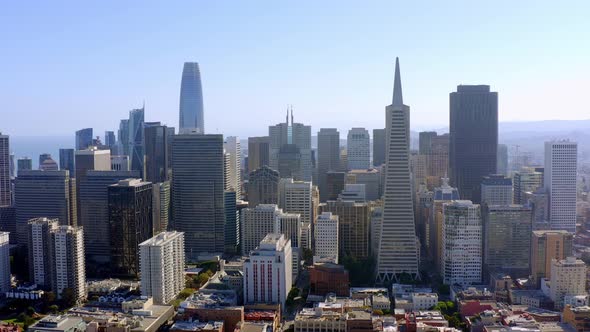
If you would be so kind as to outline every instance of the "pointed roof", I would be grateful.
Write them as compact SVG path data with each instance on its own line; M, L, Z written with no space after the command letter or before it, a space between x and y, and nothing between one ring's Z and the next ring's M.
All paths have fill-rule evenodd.
M402 89L400 72L399 65L399 59L400 58L396 57L395 74L394 83L393 96L392 105L395 106L402 106L403 104Z

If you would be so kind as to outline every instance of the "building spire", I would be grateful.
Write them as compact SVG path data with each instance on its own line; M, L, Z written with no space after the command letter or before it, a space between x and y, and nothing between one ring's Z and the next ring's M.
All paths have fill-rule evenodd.
M294 123L293 111L293 107L291 104L291 125L295 124Z
M288 126L289 122L288 120L289 118L289 104L287 107L286 119L286 123Z
M400 58L396 57L395 74L394 83L393 96L392 105L395 106L402 106L403 104L402 89L400 72L399 65L399 59Z

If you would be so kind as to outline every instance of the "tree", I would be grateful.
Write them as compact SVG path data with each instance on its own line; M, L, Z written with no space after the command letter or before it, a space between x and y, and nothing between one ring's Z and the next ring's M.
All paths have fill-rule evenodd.
M307 266L312 265L313 261L313 253L311 249L307 248L303 248L302 253L302 258L305 262Z
M53 314L55 314L59 311L59 307L58 306L54 304L55 305L50 305L48 309L49 312Z
M374 310L373 313L374 315L383 316L384 314L382 310L376 309L378 310Z
M27 306L26 312L25 310L26 314L26 315L31 316L33 316L36 312L34 308L30 306L28 308Z
M74 290L71 288L65 288L62 292L61 297L62 304L64 308L70 308L76 305L77 299Z

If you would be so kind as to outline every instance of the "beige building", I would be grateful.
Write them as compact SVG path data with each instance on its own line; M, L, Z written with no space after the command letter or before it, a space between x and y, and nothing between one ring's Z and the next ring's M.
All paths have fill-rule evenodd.
M562 260L552 259L551 266L550 298L554 301L556 309L561 309L564 304L564 298L567 296L583 295L587 293L585 292L587 268L584 262L574 257L568 257Z
M339 224L338 234L339 252L340 256L352 255L358 259L362 259L368 257L370 252L369 243L369 237L371 210L367 203L358 203L351 201L346 201L339 200L335 201L329 201L320 205L320 213L329 212L338 216Z
M551 274L551 263L552 259L562 260L571 255L572 251L573 235L566 231L550 230L538 230L532 232L531 255L531 280L534 284L539 285L542 278L548 278Z

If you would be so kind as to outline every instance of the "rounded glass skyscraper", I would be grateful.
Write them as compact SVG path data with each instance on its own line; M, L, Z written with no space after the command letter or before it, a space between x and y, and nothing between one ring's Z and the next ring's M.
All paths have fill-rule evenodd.
M201 80L199 66L197 62L185 62L182 75L179 111L179 134L194 133L204 134L204 112Z

